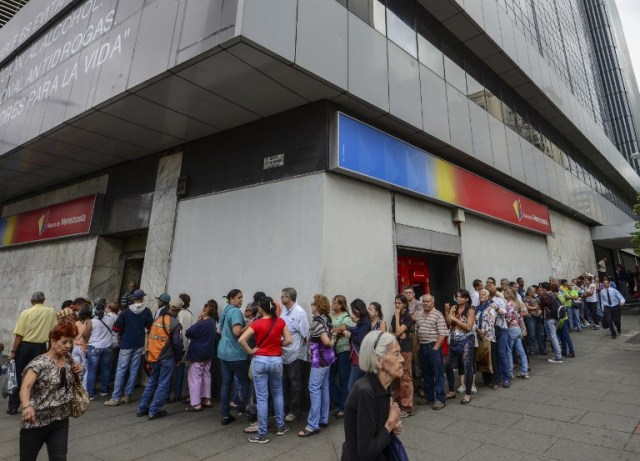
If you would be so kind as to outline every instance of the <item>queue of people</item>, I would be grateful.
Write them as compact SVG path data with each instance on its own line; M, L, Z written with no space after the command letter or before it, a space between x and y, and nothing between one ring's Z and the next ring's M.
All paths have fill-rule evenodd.
M43 305L45 295L38 291L31 296L32 307L21 314L15 329L16 338L9 359L15 359L19 376L24 383L20 395L10 397L8 414L15 414L22 405L23 432L29 453L46 443L51 455L62 448L68 427L67 414L52 407L69 401L58 380L81 379L91 399L112 393L104 405L117 406L131 402L141 366L149 375L135 415L154 420L168 415L163 405L170 400L173 376L175 398L182 398L182 380L185 375L189 392L186 412L198 412L213 406L213 380L220 380L221 425L234 423L233 409L249 415L251 424L243 429L252 443L268 443L269 415L275 415L275 433L281 437L309 406L305 427L296 434L302 438L312 437L330 424L331 407L335 419L346 418L343 459L379 458L380 452L402 429L402 419L415 415L415 405L428 405L440 411L461 393L460 404L467 405L477 391L476 374L481 373L483 385L493 390L510 387L514 378L530 379L529 361L537 355L547 355L547 340L552 351L548 361L555 364L577 355L570 335L590 327L597 330L604 321L614 339L621 333L620 309L625 299L606 277L602 282L589 273L570 281L553 279L525 288L524 281L501 279L499 287L493 277L474 281L472 293L462 288L454 293L455 304L439 303L430 293L417 298L411 286L395 297L393 316L387 323L380 303L355 299L349 304L343 294L330 298L317 293L310 302L311 316L298 304L295 288L283 288L279 304L259 291L245 308L242 290L230 290L221 314L215 299L206 302L195 322L189 310L190 296L184 293L177 297L161 294L155 314L144 304L146 294L136 286L117 303L99 300L93 305L82 298L65 302L59 313ZM55 399L36 398L32 395L50 395L47 385L59 386ZM362 415L363 410L379 412L372 421ZM214 377L213 362L220 363L221 378ZM52 366L66 370L53 379ZM364 419L377 426L376 431L366 427ZM381 431L387 432L372 440L367 439ZM34 434L30 429L49 427ZM461 381L456 389L456 369ZM250 407L256 408L252 420Z

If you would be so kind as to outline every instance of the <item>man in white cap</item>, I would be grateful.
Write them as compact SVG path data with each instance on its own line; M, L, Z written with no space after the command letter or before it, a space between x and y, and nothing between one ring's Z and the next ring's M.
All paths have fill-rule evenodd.
M49 333L56 323L56 314L54 309L43 305L45 298L44 292L38 291L33 293L30 300L32 307L25 310L20 315L13 333L15 337L13 346L8 357L8 361L15 360L16 370L18 381L18 390L22 382L22 374L27 364L36 357L46 352ZM14 392L9 398L7 414L16 415L20 405L19 392Z

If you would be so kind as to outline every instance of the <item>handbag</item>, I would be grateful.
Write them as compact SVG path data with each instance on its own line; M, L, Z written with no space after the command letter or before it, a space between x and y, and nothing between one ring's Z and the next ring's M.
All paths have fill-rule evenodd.
M521 330L522 337L526 337L528 333L527 330L526 325L523 319L521 317L518 319L518 323Z
M409 461L409 458L407 452L398 436L392 432L390 434L390 443L385 450L385 459L392 461Z
M79 377L74 374L74 378L73 391L72 398L70 402L70 415L75 418L77 418L85 413L88 408L90 403L90 399L87 390L83 387Z
M15 360L12 360L2 368L5 375L3 383L1 392L3 397L6 398L13 394L18 392L17 376L16 369Z
M489 340L484 339L479 341L479 345L476 351L476 368L478 372L482 372L492 374L494 373L491 352L491 344Z

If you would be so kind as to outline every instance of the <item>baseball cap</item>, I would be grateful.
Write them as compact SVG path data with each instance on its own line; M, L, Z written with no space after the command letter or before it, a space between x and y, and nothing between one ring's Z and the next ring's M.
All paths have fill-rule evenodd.
M183 305L184 307L184 302L179 298L175 298L170 301L169 305L171 309L178 310L182 309Z
M134 291L132 296L134 300L135 299L141 299L145 297L146 295L146 294L143 290L139 289L138 289Z
M157 298L156 299L168 304L171 300L170 294L164 293Z

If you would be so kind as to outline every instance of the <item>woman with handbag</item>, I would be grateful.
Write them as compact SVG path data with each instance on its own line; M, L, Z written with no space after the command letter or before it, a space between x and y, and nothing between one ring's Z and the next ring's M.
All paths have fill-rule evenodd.
M522 340L524 333L522 329L523 322L521 315L522 308L520 307L516 292L510 287L506 287L503 292L506 304L505 317L508 328L508 339L506 351L507 366L507 370L503 370L505 382L510 380L511 376L511 370L513 370L513 349L518 354L520 361L520 372L515 376L525 379L529 379L528 368L528 359L523 347Z
M268 443L269 439L267 435L269 408L269 394L271 393L277 426L277 435L283 435L289 430L284 421L284 403L282 382L283 374L282 347L290 345L292 341L291 334L284 320L277 317L276 306L271 297L264 297L258 302L260 319L254 321L250 327L239 337L238 342L246 353L253 356L252 367L252 377L256 394L258 413L258 433L250 436L248 440L253 443ZM256 346L252 348L247 342L255 335Z
M479 292L479 304L476 308L475 314L477 327L476 332L478 339L479 345L476 356L476 369L482 373L483 381L486 386L490 387L495 391L498 387L498 377L495 369L498 359L495 329L496 312L492 307L490 302L488 290L482 289Z
M330 397L335 407L334 416L338 419L344 417L344 406L348 393L348 386L351 368L350 357L350 347L349 340L345 333L354 324L348 310L346 298L342 295L337 295L333 298L331 306L332 334L336 336L335 346L336 358L336 362L331 366L330 373Z
M462 358L465 372L464 377L465 395L460 402L462 404L468 404L471 400L473 381L475 375L474 336L475 309L471 305L471 298L469 292L465 289L460 289L456 294L457 306L449 306L448 302L445 305L445 321L450 329L449 344L449 351L445 363L445 369L448 383L449 391L446 398L455 398L455 378L453 370L454 365Z
M101 380L100 396L105 396L109 395L109 386L111 375L112 343L112 337L113 327L115 322L113 318L105 314L105 306L102 304L97 304L95 310L95 316L91 321L92 325L87 352L87 377L86 381L88 394L92 400L94 399L96 379L99 370Z
M328 297L320 294L316 294L311 305L313 318L310 330L310 349L311 367L309 382L309 389L311 406L306 427L298 433L298 437L308 437L318 434L320 427L327 427L329 415L329 373L330 367L336 360L334 349L335 338L331 333L332 325L329 316L330 309Z
M74 397L74 386L78 386L89 401L88 396L79 383L80 365L74 363L69 355L78 332L74 324L58 323L49 334L50 349L30 362L25 368L20 395L22 410L22 427L20 433L20 459L24 461L35 461L42 446L46 443L49 460L67 460L69 420L72 408L71 402Z

